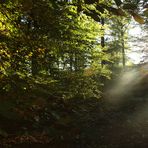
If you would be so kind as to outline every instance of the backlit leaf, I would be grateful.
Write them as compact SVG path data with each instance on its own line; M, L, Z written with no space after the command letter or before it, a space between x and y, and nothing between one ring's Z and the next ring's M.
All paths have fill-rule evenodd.
M135 21L136 21L141 24L144 24L144 19L142 17L135 13L132 13L132 15Z

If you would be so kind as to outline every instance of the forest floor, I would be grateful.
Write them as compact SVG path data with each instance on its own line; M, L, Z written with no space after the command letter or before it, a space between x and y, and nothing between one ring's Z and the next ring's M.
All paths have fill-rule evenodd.
M107 99L111 97L109 94L108 96L104 98L99 100L95 99L74 99L70 100L66 103L57 101L58 107L54 112L51 112L52 116L56 118L54 121L50 119L45 124L37 125L36 124L37 128L29 125L33 122L24 123L15 119L8 119L1 115L0 120L0 129L5 129L0 131L0 147L29 148L49 148L47 147L56 148L148 148L148 101L146 95L137 96L131 95L126 95L121 97L124 101L116 103L110 102Z
M33 135L16 135L11 134L4 138L1 138L1 147L6 147L10 146L16 148L22 148L31 147L42 148L46 147L57 148L144 148L148 147L148 123L147 108L148 102L139 101L135 102L131 102L121 107L116 107L111 105L109 106L99 102L92 101L83 102L83 107L81 106L73 116L73 123L69 123L59 124L55 125L55 128L59 131L53 136L46 136L46 134L41 133L37 133ZM7 127L12 130L19 130L19 125L18 128L15 122L14 126L12 121L7 121L7 123L2 123ZM69 122L68 120L63 122ZM85 103L87 104L85 107Z

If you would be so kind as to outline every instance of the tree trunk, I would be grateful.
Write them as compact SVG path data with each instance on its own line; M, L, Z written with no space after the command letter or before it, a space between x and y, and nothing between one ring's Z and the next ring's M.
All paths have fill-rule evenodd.
M101 44L102 50L105 46L105 42L104 35L104 27L103 29L104 25L104 18L101 18L100 23L101 21L102 29L103 33L101 37ZM105 63L104 59L103 61L102 59L101 64L102 68ZM103 49L102 51L104 52Z
M125 52L124 39L124 33L125 32L121 31L121 37L122 51L122 60L123 68L125 68Z

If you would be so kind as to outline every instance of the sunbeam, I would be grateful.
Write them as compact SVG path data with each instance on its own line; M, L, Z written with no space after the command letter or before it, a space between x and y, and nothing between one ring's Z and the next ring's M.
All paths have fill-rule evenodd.
M140 94L145 92L141 92L143 91L143 86L145 89L145 83L147 80L147 72L146 74L147 67L148 65L146 64L144 65L131 70L127 70L127 71L121 73L119 77L110 88L110 89L107 90L106 97L107 102L112 103L110 104L118 105L118 106L122 105L122 103L126 102L130 98L135 99L132 97L136 95L134 94ZM141 94L143 95L145 94Z

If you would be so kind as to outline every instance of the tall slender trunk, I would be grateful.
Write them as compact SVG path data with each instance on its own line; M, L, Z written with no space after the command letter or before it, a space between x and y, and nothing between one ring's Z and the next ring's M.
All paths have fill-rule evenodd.
M125 32L121 31L121 38L122 52L122 60L123 68L125 68L125 51L124 38L124 33Z
M105 47L105 43L104 32L104 18L101 18L100 23L101 21L102 29L102 33L103 31L101 38L101 44L102 50L104 53L103 48ZM105 63L104 59L103 61L102 59L101 64L102 68Z

